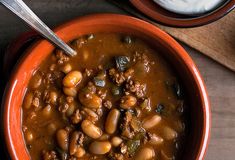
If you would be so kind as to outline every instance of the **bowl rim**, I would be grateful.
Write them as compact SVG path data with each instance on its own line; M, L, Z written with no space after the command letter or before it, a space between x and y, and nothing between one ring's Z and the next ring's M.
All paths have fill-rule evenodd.
M157 11L156 10L154 6L158 6L156 3L151 0L130 0L130 3L137 9L149 17L162 24L169 26L182 28L193 27L197 27L211 23L221 18L226 15L235 8L235 0L229 0L219 7L215 9L215 10L197 17L187 18L176 18L162 14ZM171 12L167 10L165 11L167 11L170 13L187 17L186 15L183 15Z
M124 15L116 14L109 14L96 14L88 15L77 18L62 25L54 29L55 33L59 36L61 36L63 30L68 28L73 25L78 23L81 24L81 23L99 21L99 23L117 24L120 23L124 26L129 25L133 27L138 27L143 32L147 32L151 33L161 39L169 47L174 50L176 55L179 56L185 66L196 83L197 89L198 87L200 100L202 101L203 119L203 123L205 127L203 127L202 140L200 144L199 150L197 154L197 159L203 159L208 145L210 133L211 123L211 117L209 101L208 95L206 90L204 82L196 66L193 61L188 54L181 45L170 36L166 33L153 25L149 23L133 17ZM10 79L7 84L4 93L2 104L3 123L4 129L4 134L5 140L9 154L12 159L18 159L16 151L19 152L19 148L15 148L11 133L14 133L13 127L11 121L13 120L10 114L11 102L15 88L17 85L17 77L20 77L24 69L22 66L26 64L31 64L29 60L31 56L33 56L32 52L36 50L42 45L47 45L53 49L53 45L46 40L40 40L33 45L24 55L24 56L20 58L18 62L15 66L11 75Z

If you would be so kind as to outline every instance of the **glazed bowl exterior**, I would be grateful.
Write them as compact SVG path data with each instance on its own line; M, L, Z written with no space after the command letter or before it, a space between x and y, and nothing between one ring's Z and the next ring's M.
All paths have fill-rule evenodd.
M186 89L186 92L190 101L189 112L189 121L190 125L186 142L182 152L182 159L193 159L200 160L204 157L208 143L210 131L210 110L208 97L203 80L196 66L185 50L172 38L164 32L151 24L135 18L127 16L114 14L96 14L82 17L71 21L60 26L54 30L59 37L66 42L68 42L80 36L93 33L98 33L103 32L108 33L113 32L133 35L144 40L158 50L160 50L162 55L170 64L179 76ZM33 73L47 56L53 52L54 46L46 40L40 40L31 47L18 62L6 87L2 104L3 112L4 133L5 139L10 156L12 159L25 160L29 160L30 158L25 145L21 127L22 122L21 118L22 111L21 106L28 83Z

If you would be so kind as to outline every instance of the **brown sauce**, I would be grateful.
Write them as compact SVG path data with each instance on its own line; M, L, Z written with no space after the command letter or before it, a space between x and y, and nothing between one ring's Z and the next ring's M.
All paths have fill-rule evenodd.
M140 39L120 34L108 33L102 33L98 34L83 36L71 42L71 46L78 51L78 55L74 57L67 57L62 51L57 50L50 55L39 67L31 79L22 105L23 111L22 131L24 135L26 145L32 160L53 160L60 159L64 160L97 159L127 160L136 159L150 159L167 160L180 159L179 154L185 138L185 99L178 79L173 71L167 63L160 55L157 50L152 48Z

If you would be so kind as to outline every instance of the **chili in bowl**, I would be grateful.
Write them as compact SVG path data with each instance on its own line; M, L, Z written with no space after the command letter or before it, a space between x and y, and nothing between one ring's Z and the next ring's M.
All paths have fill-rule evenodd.
M89 159L139 160L162 159L200 159L204 156L209 137L210 123L210 114L208 98L202 79L196 67L190 57L178 43L165 33L152 25L137 19L127 16L111 14L100 14L87 16L77 19L58 27L55 31L60 37L71 45L79 53L74 57L68 57L63 51L56 49L46 40L39 41L29 50L21 60L13 73L5 93L5 100L3 104L5 108L4 119L4 130L8 149L12 159L35 159L52 160L60 159L64 160Z

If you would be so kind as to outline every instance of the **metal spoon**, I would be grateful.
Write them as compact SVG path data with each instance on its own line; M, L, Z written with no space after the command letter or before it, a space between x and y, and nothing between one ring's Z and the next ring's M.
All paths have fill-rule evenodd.
M71 56L74 56L78 53L70 47L57 36L56 36L54 32L40 20L26 4L21 0L0 0L1 3L18 16L33 28L37 31L43 36L52 42L67 53L67 54Z

